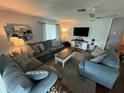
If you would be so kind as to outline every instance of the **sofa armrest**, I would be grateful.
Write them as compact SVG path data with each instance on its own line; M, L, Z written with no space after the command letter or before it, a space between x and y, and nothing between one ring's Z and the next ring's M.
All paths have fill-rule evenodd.
M117 69L107 66L104 65L91 62L85 62L85 67L84 72L88 74L89 74L92 79L93 80L94 80L99 83L111 89L116 80L119 75L119 71Z
M112 71L113 73L117 72L115 73L120 72L118 70L112 67L107 66L102 64L94 63L95 62L86 61L85 64L85 71L91 72L89 71L98 72L100 75L102 71L102 73L110 74L107 76L109 76Z
M50 89L56 82L58 78L57 74L53 72L51 72L49 76L45 79L41 80L40 82L35 85L34 86L31 91L30 93L46 93L49 89L50 91Z

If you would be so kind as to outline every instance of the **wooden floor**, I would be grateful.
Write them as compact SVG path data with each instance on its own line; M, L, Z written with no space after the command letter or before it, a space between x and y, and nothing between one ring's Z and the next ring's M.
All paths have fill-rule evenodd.
M111 90L104 87L98 84L96 86L96 93L124 93L124 62L122 65L121 63L120 71L120 75L116 82ZM109 78L109 77L108 76L108 78Z

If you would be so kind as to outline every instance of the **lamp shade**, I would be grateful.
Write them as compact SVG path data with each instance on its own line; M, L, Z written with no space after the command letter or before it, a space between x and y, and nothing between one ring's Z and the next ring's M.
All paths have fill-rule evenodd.
M18 46L25 46L25 41L22 39L18 39Z
M19 39L16 37L11 37L10 40L15 46L25 46L25 43L23 39Z

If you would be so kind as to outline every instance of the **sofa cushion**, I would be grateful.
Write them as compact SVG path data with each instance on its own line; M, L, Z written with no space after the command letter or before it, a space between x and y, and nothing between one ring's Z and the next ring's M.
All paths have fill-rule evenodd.
M33 57L29 57L26 53L22 53L20 54L19 54L15 56L14 55L14 60L22 67L25 72L35 70L42 65L43 65L43 63L35 58Z
M51 52L58 50L60 48L58 47L52 47L47 50Z
M39 70L35 71L30 71L25 73L25 75L29 77L30 79L35 80L40 80L44 79L48 76L49 72L45 70Z
M56 40L51 40L53 48L54 47L59 46L60 45L60 41L55 39Z
M97 46L93 52L91 52L92 57L93 56L97 56L102 54L106 51L105 50L98 47Z
M119 57L117 55L113 50L107 50L105 53L107 54L106 58L101 62L102 64L113 67L117 69L119 69L120 65Z
M49 54L49 51L46 51L42 52L38 55L34 56L37 58L37 57L41 57L46 55Z
M40 51L39 44L34 44L36 45L32 45L33 50L35 51L35 54L39 54L41 50Z
M100 55L94 58L90 59L90 61L97 63L98 63L104 60L104 58L108 55L104 54L101 54L103 55Z
M29 93L33 85L33 83L24 75L25 74L21 72L17 67L13 66L7 66L3 74L3 78L5 82L5 84L7 87L9 93L20 93L21 90L21 93Z
M52 43L53 48L54 46L58 46L58 44L57 40L53 40L51 41Z
M51 47L51 40L46 40L48 41L44 41L42 42L46 50L47 49Z
M13 58L24 70L28 64L32 61L29 56L25 53L21 53L22 54L15 55Z
M13 59L8 56L4 55L1 55L0 58L0 73L2 74L4 70L7 66L12 65L18 67L18 70L19 68L22 72L23 70L17 63L13 61Z
M43 44L41 43L40 42L39 47L42 52L45 51L45 48Z
M30 71L36 70L37 68L43 65L43 63L35 58L34 57L30 57L31 61L31 62L26 65L25 72Z

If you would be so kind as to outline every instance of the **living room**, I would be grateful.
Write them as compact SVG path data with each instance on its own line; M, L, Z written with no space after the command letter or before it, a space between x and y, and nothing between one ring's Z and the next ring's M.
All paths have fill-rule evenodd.
M124 86L123 80L124 76L123 72L124 50L124 30L123 32L124 16L123 9L124 9L122 0L101 0L103 1L95 0L91 1L79 0L73 1L67 0L69 1L64 0L60 1L56 0L51 1L45 0L46 1L40 0L36 1L32 0L13 0L9 1L5 0L0 0L0 44L0 65L1 63L0 69L2 78L0 81L2 87L0 87L1 93L50 93L124 93L123 85ZM23 64L25 66L21 66L24 71L20 72L16 72L17 68L15 69L15 60L18 61L26 61L27 55L29 59L27 61L35 60L34 64L27 67L28 62ZM37 70L47 74L45 78L38 80L34 83L34 81L30 76L26 75L34 72L38 74ZM27 79L22 83L27 82L27 86L23 84L19 85L21 78L18 79L19 75L15 75L15 73L21 73ZM80 35L81 31L78 35L74 32L79 29L86 30L87 35ZM9 87L12 82L13 78L18 81L10 87ZM100 59L100 62L96 63L90 61L96 60L95 58ZM89 54L95 54L95 52L98 52L97 56L92 57L93 55L89 57ZM14 61L10 66L8 66L10 59ZM23 85L27 87L30 85L31 88L25 89ZM111 62L107 62L102 60L108 60ZM19 64L18 68L20 69L20 64L17 62ZM111 57L111 60L106 58ZM11 75L9 77L9 73L13 74ZM11 70L12 72L6 72ZM7 65L4 63L7 62ZM12 67L14 64L14 68Z

